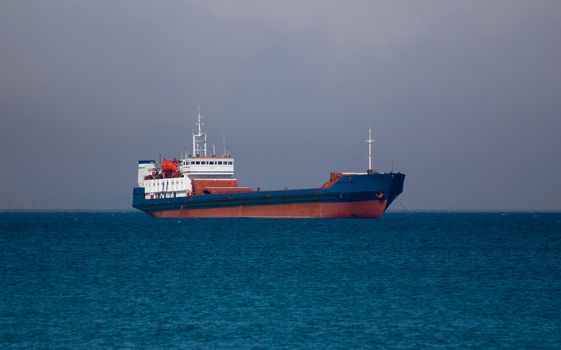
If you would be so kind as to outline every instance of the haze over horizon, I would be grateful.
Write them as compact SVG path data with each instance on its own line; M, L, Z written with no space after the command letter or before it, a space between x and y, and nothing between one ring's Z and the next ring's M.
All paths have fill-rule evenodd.
M462 2L350 1L270 1L156 2L144 0L78 2L67 0L39 1L8 0L0 2L0 147L4 164L0 180L0 209L129 209L139 160L178 156L189 146L197 105L201 107L209 142L221 150L223 134L236 160L236 175L241 185L269 189L319 187L333 171L364 171L367 166L367 129L373 127L375 168L400 170L407 175L401 200L410 210L561 210L561 136L561 1L478 1Z

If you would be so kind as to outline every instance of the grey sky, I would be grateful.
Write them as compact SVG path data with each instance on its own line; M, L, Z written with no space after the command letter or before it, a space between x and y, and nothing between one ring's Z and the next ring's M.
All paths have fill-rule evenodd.
M237 162L237 177L242 185L265 188L299 188L320 186L334 170L358 171L367 168L366 128L374 127L376 167L400 170L407 174L403 203L411 209L480 210L561 210L561 10L560 1L162 1L51 1L3 0L0 4L0 147L3 165L0 177L0 208L129 208L138 159L157 159L160 152L167 156L177 155L188 145L197 104L201 104L211 142L221 148L223 132Z

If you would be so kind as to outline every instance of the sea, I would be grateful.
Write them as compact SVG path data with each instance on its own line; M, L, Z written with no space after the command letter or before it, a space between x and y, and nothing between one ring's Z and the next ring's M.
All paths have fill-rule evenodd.
M48 212L0 212L0 348L33 349L386 349L476 348L480 349L561 348L561 213L506 213L390 212L380 219L153 219L140 212Z

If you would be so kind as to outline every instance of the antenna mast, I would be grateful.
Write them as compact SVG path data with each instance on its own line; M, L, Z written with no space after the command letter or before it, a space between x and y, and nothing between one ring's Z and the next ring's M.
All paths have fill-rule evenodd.
M197 119L196 124L196 131L193 132L193 157L197 157L201 156L206 157L207 155L207 142L206 133L203 132L202 125L203 125L202 120L202 116L200 112L200 105L198 105Z
M372 135L371 128L369 128L368 138L369 139L365 141L368 143L368 158L369 156L368 163L368 174L372 174L373 173L372 162L372 143L375 141L372 139Z

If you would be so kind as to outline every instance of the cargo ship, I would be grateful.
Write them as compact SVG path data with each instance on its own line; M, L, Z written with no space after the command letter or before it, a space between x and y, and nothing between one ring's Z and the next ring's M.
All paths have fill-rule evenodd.
M192 138L192 153L179 159L143 160L138 161L138 186L133 189L133 207L157 218L318 218L380 218L402 191L405 175L398 172L377 172L372 167L372 136L369 128L368 147L368 168L366 172L331 172L329 179L318 188L269 191L240 186L234 175L234 158L225 150L223 156L207 151L207 135L203 129L202 116L199 109Z

